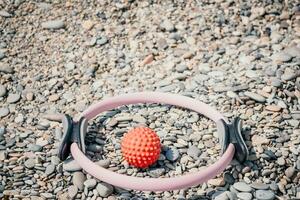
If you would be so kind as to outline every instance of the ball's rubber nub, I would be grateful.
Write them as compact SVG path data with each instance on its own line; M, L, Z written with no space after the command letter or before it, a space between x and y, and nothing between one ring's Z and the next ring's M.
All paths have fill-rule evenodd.
M145 127L140 127L130 130L123 138L121 144L121 148L122 154L124 158L129 164L139 168L146 168L156 162L159 157L160 153L161 146L160 144L160 140L158 136L152 129Z

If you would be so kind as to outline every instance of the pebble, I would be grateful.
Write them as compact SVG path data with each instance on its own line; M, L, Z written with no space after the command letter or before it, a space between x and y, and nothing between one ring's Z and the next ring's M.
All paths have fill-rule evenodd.
M237 190L243 192L251 192L252 190L252 189L249 185L244 182L237 182L233 184L233 187Z
M4 10L0 10L0 16L5 17L7 18L13 16L11 14Z
M175 30L175 26L173 24L170 20L165 20L161 23L160 27L161 25L161 28L169 32L171 32Z
M295 172L295 167L291 166L292 167L288 167L285 171L285 175L289 178L293 177L293 176Z
M171 148L170 148L166 151L165 155L167 159L173 162L177 160L179 157L179 150L178 152L177 148L173 147Z
M21 94L19 93L10 93L7 98L7 102L10 103L14 103L18 102L21 98Z
M91 189L95 188L95 187L97 183L98 182L94 179L88 179L84 182L84 185L87 189Z
M2 97L6 95L7 93L6 87L5 86L0 84L0 97Z
M251 200L252 198L252 194L251 193L243 192L241 193L237 193L237 197L241 200Z
M46 29L60 29L65 27L65 24L63 20L50 20L52 21L47 21L42 23L41 26Z
M74 172L73 177L73 183L78 189L82 191L84 187L84 183L86 180L86 176L81 172Z
M215 179L210 179L208 182L208 184L219 187L221 187L225 185L225 181L224 178L217 178Z
M104 168L108 168L111 162L109 162L111 161L107 159L105 160L100 160L96 162L96 164Z
M0 60L2 60L5 56L4 52L0 51Z
M103 45L107 43L108 43L108 41L107 37L103 36L102 36L98 38L97 39L96 43L99 45Z
M154 168L156 169L151 169L147 172L151 177L156 178L160 177L165 171L165 169L163 168Z
M10 112L8 108L7 107L3 107L1 108L0 109L0 118L7 116Z
M255 197L259 200L271 200L275 199L275 195L273 191L269 190L257 190L255 193Z
M96 188L98 192L98 194L102 197L107 197L113 193L113 187L110 185L106 183L98 183Z
M273 61L278 62L287 62L291 60L292 58L293 57L289 54L284 52L278 52L280 53L275 53L272 57Z
M71 199L75 198L78 192L78 188L76 186L72 185L68 187L68 194Z
M48 176L55 172L55 165L50 164L50 165L47 166L45 171L45 175Z
M78 171L82 169L77 163L75 160L66 160L65 162L64 160L63 166L63 170L70 172L73 172Z
M281 109L281 107L276 105L269 105L265 107L266 110L274 112L279 112Z
M265 190L269 189L269 185L259 182L253 182L251 185L252 188L256 189Z
M0 72L2 72L6 74L10 74L14 73L14 71L13 67L6 63L0 62Z
M27 159L29 160L26 160L24 164L26 168L31 169L35 166L35 160L31 158Z
M198 147L194 146L190 146L187 151L187 154L192 157L192 158L197 159L201 153L200 149Z
M152 62L154 58L153 54L151 54L146 57L144 59L141 63L141 64L139 65L144 66L151 63Z
M254 100L258 102L263 103L266 101L265 97L262 96L256 93L250 92L245 92L245 95Z

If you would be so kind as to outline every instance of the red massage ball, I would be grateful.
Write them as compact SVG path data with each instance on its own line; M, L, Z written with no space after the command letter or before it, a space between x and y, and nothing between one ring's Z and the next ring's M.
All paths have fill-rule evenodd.
M126 133L122 139L121 144L121 148L122 154L125 160L131 165L140 168L145 168L156 162L159 157L161 149L160 139L159 138L157 134L152 129L145 127L139 127L131 130L127 133Z

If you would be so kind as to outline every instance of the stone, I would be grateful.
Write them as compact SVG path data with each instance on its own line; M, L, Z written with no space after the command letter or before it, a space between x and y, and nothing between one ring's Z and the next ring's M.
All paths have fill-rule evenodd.
M104 168L108 168L111 162L109 162L111 161L107 159L105 160L100 160L96 162L96 164Z
M75 198L78 192L78 188L76 186L72 185L68 187L68 194L71 199Z
M6 151L2 150L0 150L0 161L4 161L6 158Z
M151 63L152 62L154 58L153 54L149 54L151 55L146 56L142 62L139 64L142 66L144 66Z
M6 74L10 74L14 73L14 70L12 66L11 66L6 63L0 62L0 72L2 72Z
M102 36L98 38L97 37L97 42L95 42L99 45L103 45L109 42L108 41L108 40L106 36Z
M7 107L3 107L1 108L0 109L0 118L7 116L10 112L8 108Z
M269 105L265 107L266 110L274 112L279 112L281 109L281 107L276 105Z
M291 60L292 58L293 57L289 54L284 52L278 52L280 53L276 53L272 55L272 57L273 61L278 62L287 62Z
M167 159L173 162L177 160L179 157L179 151L176 149L178 148L172 147L170 148L166 151L165 155Z
M55 172L55 165L51 164L47 166L45 171L45 175L48 176Z
M63 170L70 172L73 172L78 171L82 169L77 163L75 160L70 159L65 161L64 160L63 166Z
M253 182L251 185L251 187L258 190L258 189L262 190L266 190L269 189L269 185L264 183L258 182Z
M251 193L243 192L241 193L237 193L237 195L238 199L243 200L252 200L252 194Z
M219 187L221 187L225 185L225 181L223 177L220 178L212 179L211 178L208 182L208 184Z
M5 17L7 18L13 16L11 14L4 10L0 10L0 16Z
M87 30L87 31L92 29L94 27L95 23L96 22L89 20L85 20L87 21L83 21L82 24L83 29Z
M33 144L29 144L28 146L28 150L31 151L36 152L40 152L41 151L43 147L39 145Z
M35 160L31 158L30 158L26 160L24 164L26 168L31 169L35 166Z
M160 25L162 29L167 31L170 32L174 31L175 29L175 27L173 23L169 20L165 20L160 24L162 25Z
M0 84L0 97L2 97L6 95L7 93L6 87L5 86Z
M258 102L263 103L266 101L265 97L262 96L256 93L252 92L245 92L244 94L250 98Z
M257 190L255 193L255 198L256 196L257 200L271 200L275 199L275 195L273 191L269 190Z
M91 189L95 188L95 187L97 183L98 182L94 179L88 179L84 182L84 185L87 189Z
M14 103L18 102L21 98L21 94L19 93L10 93L7 98L7 102L10 103Z
M113 193L113 187L110 185L106 183L98 183L96 189L97 190L99 195L101 196L99 197L107 197Z
M165 173L165 169L163 168L153 168L155 169L150 169L147 173L148 175L154 178L158 178L159 177L164 173Z
M194 146L190 146L187 151L187 154L192 157L192 158L197 159L201 153L200 149L198 147Z
M82 191L84 188L84 183L86 180L86 176L81 172L74 172L72 181L75 186L80 190Z
M252 144L256 146L258 145L267 144L271 141L267 138L266 138L263 136L254 135L252 138Z
M65 27L65 25L64 20L52 20L44 22L40 25L45 29L60 29Z
M5 56L4 52L0 51L0 60L2 60Z
M236 182L238 183L234 183L233 187L237 190L241 192L251 192L252 190L252 189L249 185L244 182Z
M295 172L295 167L291 166L292 167L288 167L285 171L285 175L289 178L292 178L294 176Z
M184 65L180 64L182 65L177 65L175 69L176 69L177 72L181 73L185 71L186 69L187 71L187 67L188 66Z

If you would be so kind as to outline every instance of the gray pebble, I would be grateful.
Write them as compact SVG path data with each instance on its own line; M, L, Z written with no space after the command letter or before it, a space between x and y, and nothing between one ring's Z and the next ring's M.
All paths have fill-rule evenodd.
M158 178L159 177L164 173L165 173L165 169L163 168L156 168L154 169L150 169L147 173L148 175L154 178Z
M183 71L187 70L187 66L182 64L176 66L176 71L180 73L185 72Z
M107 37L103 36L99 38L97 38L97 42L95 42L99 45L103 45L107 43L108 41Z
M108 168L110 164L110 160L106 159L107 160L100 160L95 163L96 164L104 168Z
M0 62L0 72L1 72L5 73L10 74L14 72L14 70L11 66L6 63L4 63Z
M77 163L75 160L70 159L65 161L64 160L63 166L63 170L67 171L72 172L78 171L82 169Z
M259 200L271 200L275 199L275 195L273 191L269 190L257 190L255 193L256 198Z
M192 158L197 159L201 153L200 149L198 147L194 146L190 146L187 151L187 154L192 157Z
M51 164L47 166L45 172L46 176L48 176L52 174L53 172L54 174L55 169L55 165Z
M166 158L171 161L176 161L179 157L179 151L176 149L178 148L172 147L168 149L165 154Z
M273 54L272 58L274 62L275 61L276 63L276 61L279 62L277 61L282 62L287 62L291 60L292 58L293 57L289 54L284 52L281 52Z
M295 172L295 167L291 166L292 167L288 167L285 171L285 175L289 178L293 177L293 176Z
M0 84L0 97L2 97L6 95L7 93L6 87L5 86Z
M262 96L256 93L250 92L245 92L245 95L254 100L258 102L263 103L266 101L265 97Z
M78 192L78 188L76 186L72 185L70 186L69 186L68 190L68 194L71 199L75 198Z
M41 151L43 147L39 145L35 144L29 144L28 146L28 150L31 151L36 152L40 152Z
M237 197L241 200L251 200L252 198L252 194L251 193L243 192L241 193L237 193Z
M0 10L0 16L5 17L11 17L12 15L6 11L4 10Z
M35 160L31 158L27 159L29 160L26 160L24 164L26 168L31 169L35 166Z
M106 183L98 183L96 188L98 192L98 194L102 197L107 197L112 194L113 190L113 187L110 185Z
M86 176L81 172L75 172L73 175L73 180L72 178L73 183L78 189L82 191L84 188L84 183L86 180Z
M251 192L252 190L252 189L249 185L244 182L236 182L238 183L234 183L233 187L237 190L243 192Z
M165 20L161 23L160 27L161 25L161 28L169 32L171 32L175 30L175 28L173 24L170 20Z
M88 179L84 182L84 185L87 189L91 189L95 188L95 187L97 183L98 182L94 179Z
M41 26L46 29L60 29L64 27L65 25L64 21L62 20L50 20L52 21L47 21L42 23Z
M264 190L269 189L269 185L264 183L258 182L253 182L251 185L251 187L255 189L259 189Z
M8 108L7 107L3 107L1 108L0 109L0 118L7 116L10 112Z
M2 60L5 56L4 52L0 51L0 60Z
M7 98L7 102L10 103L14 103L18 102L21 98L21 94L19 93L13 93L15 94L11 93L10 93Z

